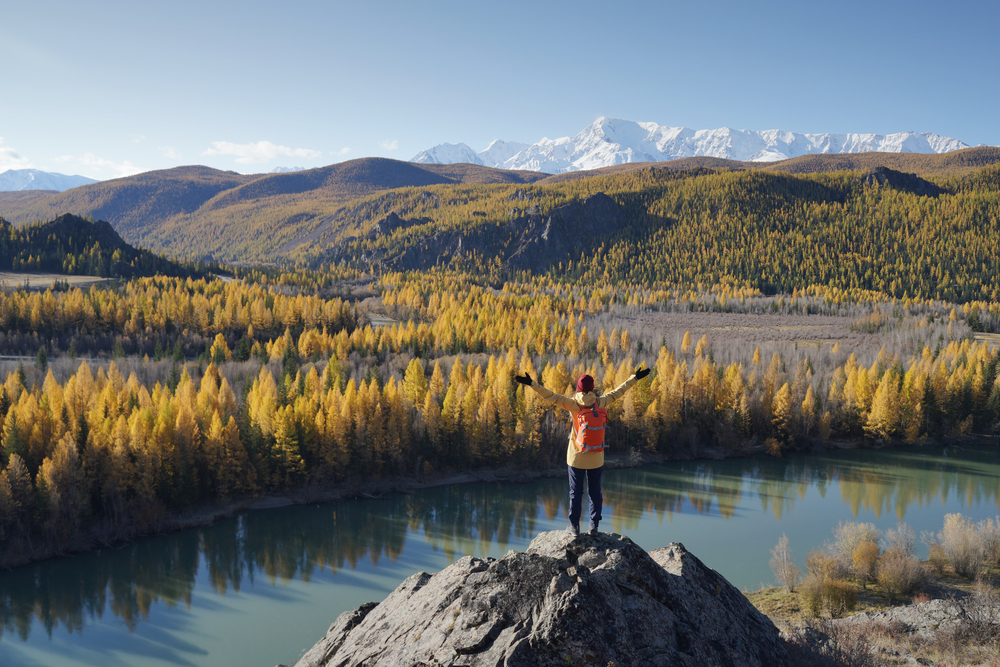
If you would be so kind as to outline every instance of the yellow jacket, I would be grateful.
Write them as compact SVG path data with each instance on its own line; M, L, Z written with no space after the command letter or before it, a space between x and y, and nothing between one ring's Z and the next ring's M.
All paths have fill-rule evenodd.
M611 391L599 396L592 392L585 393L579 392L570 397L554 392L535 382L530 385L543 399L572 413L593 406L596 401L598 407L604 408L614 401L620 398L638 381L634 374L630 378ZM604 463L604 451L586 453L580 452L569 439L567 449L567 464L572 467L580 469L595 469L601 467Z

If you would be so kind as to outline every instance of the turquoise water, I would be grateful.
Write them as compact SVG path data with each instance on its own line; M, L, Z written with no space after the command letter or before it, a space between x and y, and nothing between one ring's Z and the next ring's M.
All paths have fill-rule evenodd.
M408 495L248 512L208 527L144 539L121 547L48 561L0 573L0 663L3 667L109 665L156 667L171 665L273 665L292 662L321 637L339 613L382 598L415 571L436 572L465 554L498 557L510 549L524 550L538 532L565 527L567 483L561 478L520 484L477 483L427 489ZM940 531L945 513L960 512L977 520L1000 514L1000 462L994 450L925 448L718 461L688 461L604 473L606 508L602 529L627 535L648 550L678 541L741 589L754 589L773 580L768 564L771 550L784 533L801 568L809 550L829 540L839 520L869 521L886 530L902 520L917 531Z

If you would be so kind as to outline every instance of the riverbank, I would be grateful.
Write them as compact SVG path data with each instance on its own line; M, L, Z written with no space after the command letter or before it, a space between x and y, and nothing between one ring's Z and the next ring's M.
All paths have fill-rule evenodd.
M504 482L511 483L522 483L544 478L564 477L566 473L565 465L539 470L530 470L511 468L491 468L458 472L450 471L406 477L396 477L374 480L350 480L326 484L316 484L293 490L233 499L227 502L205 504L159 519L147 530L116 534L107 528L99 528L75 543L59 549L37 549L27 553L0 555L0 569L10 569L49 559L108 547L146 537L210 525L219 520L231 517L245 511L332 502L348 499L372 499L395 493L408 494L418 490L455 484ZM670 459L662 456L644 455L637 453L627 455L607 455L605 466L609 469L615 469L662 463ZM704 458L722 458L708 452Z
M844 618L810 617L798 593L790 593L779 587L761 589L743 594L779 628L797 665L852 665L876 667L895 665L970 665L996 665L1000 660L1000 597L997 592L1000 571L996 568L978 581L963 579L947 566L941 574L932 572L928 586L908 604L890 605L875 585L858 591L858 603L854 612Z
M149 529L126 532L100 527L76 542L59 549L36 548L27 553L0 554L0 569L8 570L33 563L107 547L157 535L211 525L216 522L246 511L331 502L348 499L369 499L397 493L408 494L418 490L456 484L483 482L499 482L520 483L542 478L552 478L566 475L565 467L540 470L486 469L409 477L396 477L377 480L348 480L332 486L328 484L312 485L295 490L233 499L227 502L205 504L156 520ZM610 468L621 468L663 462L663 457L630 458L622 457L614 458L610 457L606 465Z
M396 493L408 494L421 489L467 483L522 483L544 478L561 478L567 474L563 464L539 470L508 468L486 468L468 471L444 471L439 473L395 477L376 480L353 479L335 483L316 484L289 491L233 499L223 503L204 504L178 513L161 516L142 530L101 526L74 543L57 549L36 547L21 553L0 555L0 569L9 569L48 559L116 545L155 535L209 525L245 511L330 502L353 498L368 499ZM706 459L715 460L745 458L767 454L763 443L737 450L726 448L700 448L693 446L672 456L654 455L636 450L619 454L608 453L605 466L609 469L632 468L675 461ZM889 448L907 445L901 442L878 443L857 439L810 443L797 451L818 454L825 452L867 448ZM968 436L948 441L947 447L997 445L1000 438L993 436ZM922 444L936 450L946 444L928 439Z

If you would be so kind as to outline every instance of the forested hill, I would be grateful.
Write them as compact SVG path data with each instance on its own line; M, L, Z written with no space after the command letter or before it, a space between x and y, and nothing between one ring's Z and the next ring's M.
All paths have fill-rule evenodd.
M146 250L137 249L124 242L108 222L100 221L93 222L70 214L65 214L52 221L34 224L18 229L0 217L0 271L44 271L58 273L126 278L159 275L183 277L199 275L193 271Z
M317 263L345 263L373 271L450 266L488 277L497 284L526 270L581 284L729 286L788 293L813 285L953 301L996 300L1000 294L1000 164L961 176L923 178L885 168L801 175L765 170L721 171L702 169L681 172L653 167L601 177L530 186L456 186L399 190L351 202L323 233L304 240L291 256Z
M20 223L71 194L77 206L119 211L119 217L106 217L125 239L170 255L248 262L294 261L306 266L338 264L368 273L448 267L472 272L497 284L523 272L594 284L658 284L747 287L773 293L816 285L962 302L1000 299L1000 148L986 147L939 155L878 154L810 156L768 165L710 163L623 165L568 179L468 165L418 165L386 159L355 160L309 171L249 177L194 166L83 187L41 199L24 199L16 214Z
M622 173L651 167L679 171L703 168L717 170L757 170L804 174L837 171L866 171L882 167L926 177L962 176L984 167L1000 162L1000 147L977 147L940 154L889 153L878 152L841 154L812 154L775 162L743 162L707 156L690 157L663 162L628 163L586 171L576 171L548 176L539 183L547 184Z
M279 244L316 225L336 211L343 202L377 192L410 186L416 187L449 184L528 183L544 178L546 174L502 170L473 165L420 165L380 158L365 158L293 173L245 175L198 166L178 167L83 186L60 193L14 197L0 196L0 216L17 225L53 218L66 211L109 221L127 242L195 258L210 254L229 259L270 260Z

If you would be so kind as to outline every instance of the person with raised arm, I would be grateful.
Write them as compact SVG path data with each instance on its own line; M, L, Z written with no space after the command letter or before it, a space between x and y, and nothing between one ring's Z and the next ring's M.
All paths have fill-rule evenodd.
M633 375L613 390L598 396L594 391L594 379L589 375L581 375L576 384L577 393L570 397L552 391L537 383L526 372L523 376L514 376L517 382L531 388L545 400L570 412L573 419L567 451L567 460L570 495L569 533L579 534L583 492L585 477L588 489L590 516L590 534L596 535L602 518L603 500L601 481L604 463L605 427L608 421L606 406L620 398L639 380L649 375L650 370L637 368Z

